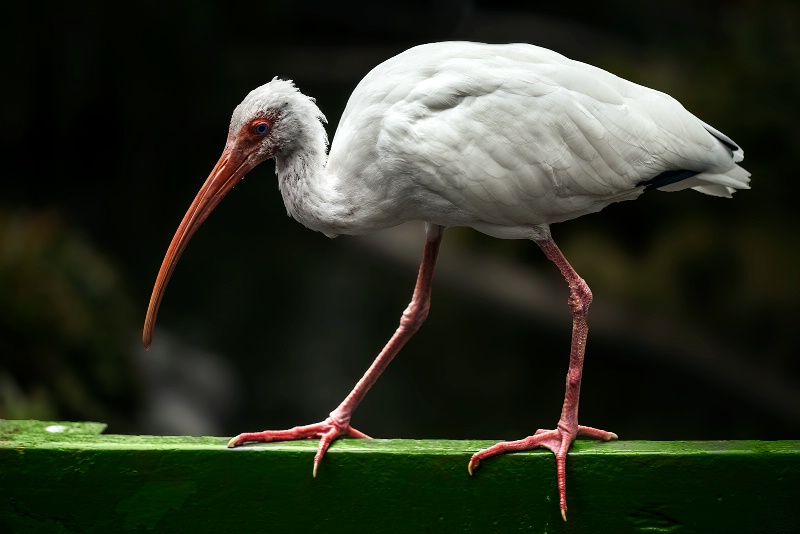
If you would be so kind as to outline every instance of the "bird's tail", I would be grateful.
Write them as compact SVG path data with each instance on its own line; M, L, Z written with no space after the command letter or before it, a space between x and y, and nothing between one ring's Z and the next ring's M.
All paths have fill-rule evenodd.
M730 198L736 189L750 189L750 173L740 166L735 164L728 170L721 172L709 171L695 175L688 179L657 188L660 191L676 191L690 188L696 191L709 195Z
M694 190L705 194L730 198L736 189L750 189L750 173L746 170L738 165L734 165L731 169L723 173L716 174L706 173L701 173L695 177L704 183L691 188Z

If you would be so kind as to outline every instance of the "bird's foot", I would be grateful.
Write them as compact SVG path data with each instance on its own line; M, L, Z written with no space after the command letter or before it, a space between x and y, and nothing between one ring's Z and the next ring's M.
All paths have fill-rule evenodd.
M261 432L239 434L228 442L228 447L233 448L248 442L264 442L289 441L303 439L318 438L320 441L315 455L312 474L316 477L318 465L331 443L339 437L370 438L367 435L351 427L348 422L335 421L331 416L324 421L309 425L295 427L287 430L273 431L266 430Z
M566 521L566 494L565 489L566 457L568 449L577 436L606 441L617 438L616 434L591 427L576 425L565 425L559 424L559 428L552 430L539 429L533 435L520 440L498 443L486 449L479 451L472 456L468 465L468 469L470 476L483 460L503 453L529 450L542 447L548 449L556 455L557 477L560 499L560 506L562 518Z

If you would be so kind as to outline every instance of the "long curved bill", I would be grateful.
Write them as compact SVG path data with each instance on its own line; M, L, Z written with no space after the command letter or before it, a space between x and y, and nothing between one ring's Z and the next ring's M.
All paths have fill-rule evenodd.
M168 281L181 255L192 236L224 197L257 163L245 152L230 143L225 149L216 165L199 191L180 224L169 246L159 271L150 300L144 325L142 340L146 349L151 345L153 333L158 312Z

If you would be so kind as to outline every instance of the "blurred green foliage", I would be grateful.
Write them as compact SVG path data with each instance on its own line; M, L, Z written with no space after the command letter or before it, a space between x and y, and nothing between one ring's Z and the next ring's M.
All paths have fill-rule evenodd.
M136 376L132 367L132 305L117 268L89 243L86 237L65 222L55 210L31 212L0 210L0 315L0 349L3 355L0 377L0 418L75 418L108 421L123 429L133 426L125 421L134 416L138 397Z

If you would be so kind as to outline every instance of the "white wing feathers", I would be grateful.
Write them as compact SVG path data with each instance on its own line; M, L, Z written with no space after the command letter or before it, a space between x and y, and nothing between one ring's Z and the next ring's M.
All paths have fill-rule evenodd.
M733 141L691 114L670 96L625 80L600 69L530 45L488 45L460 43L440 43L416 47L376 67L356 89L339 126L351 135L364 135L364 143L374 142L373 154L383 176L404 182L411 196L427 195L424 204L435 206L442 224L470 224L477 221L498 225L538 225L561 221L599 210L610 203L639 196L645 182L664 191L690 187L707 194L728 196L733 189L747 188L749 173L736 164L744 155ZM351 116L350 109L371 109L377 124ZM658 177L676 175L675 171L693 171L693 177L672 183ZM436 213L409 214L435 223Z

